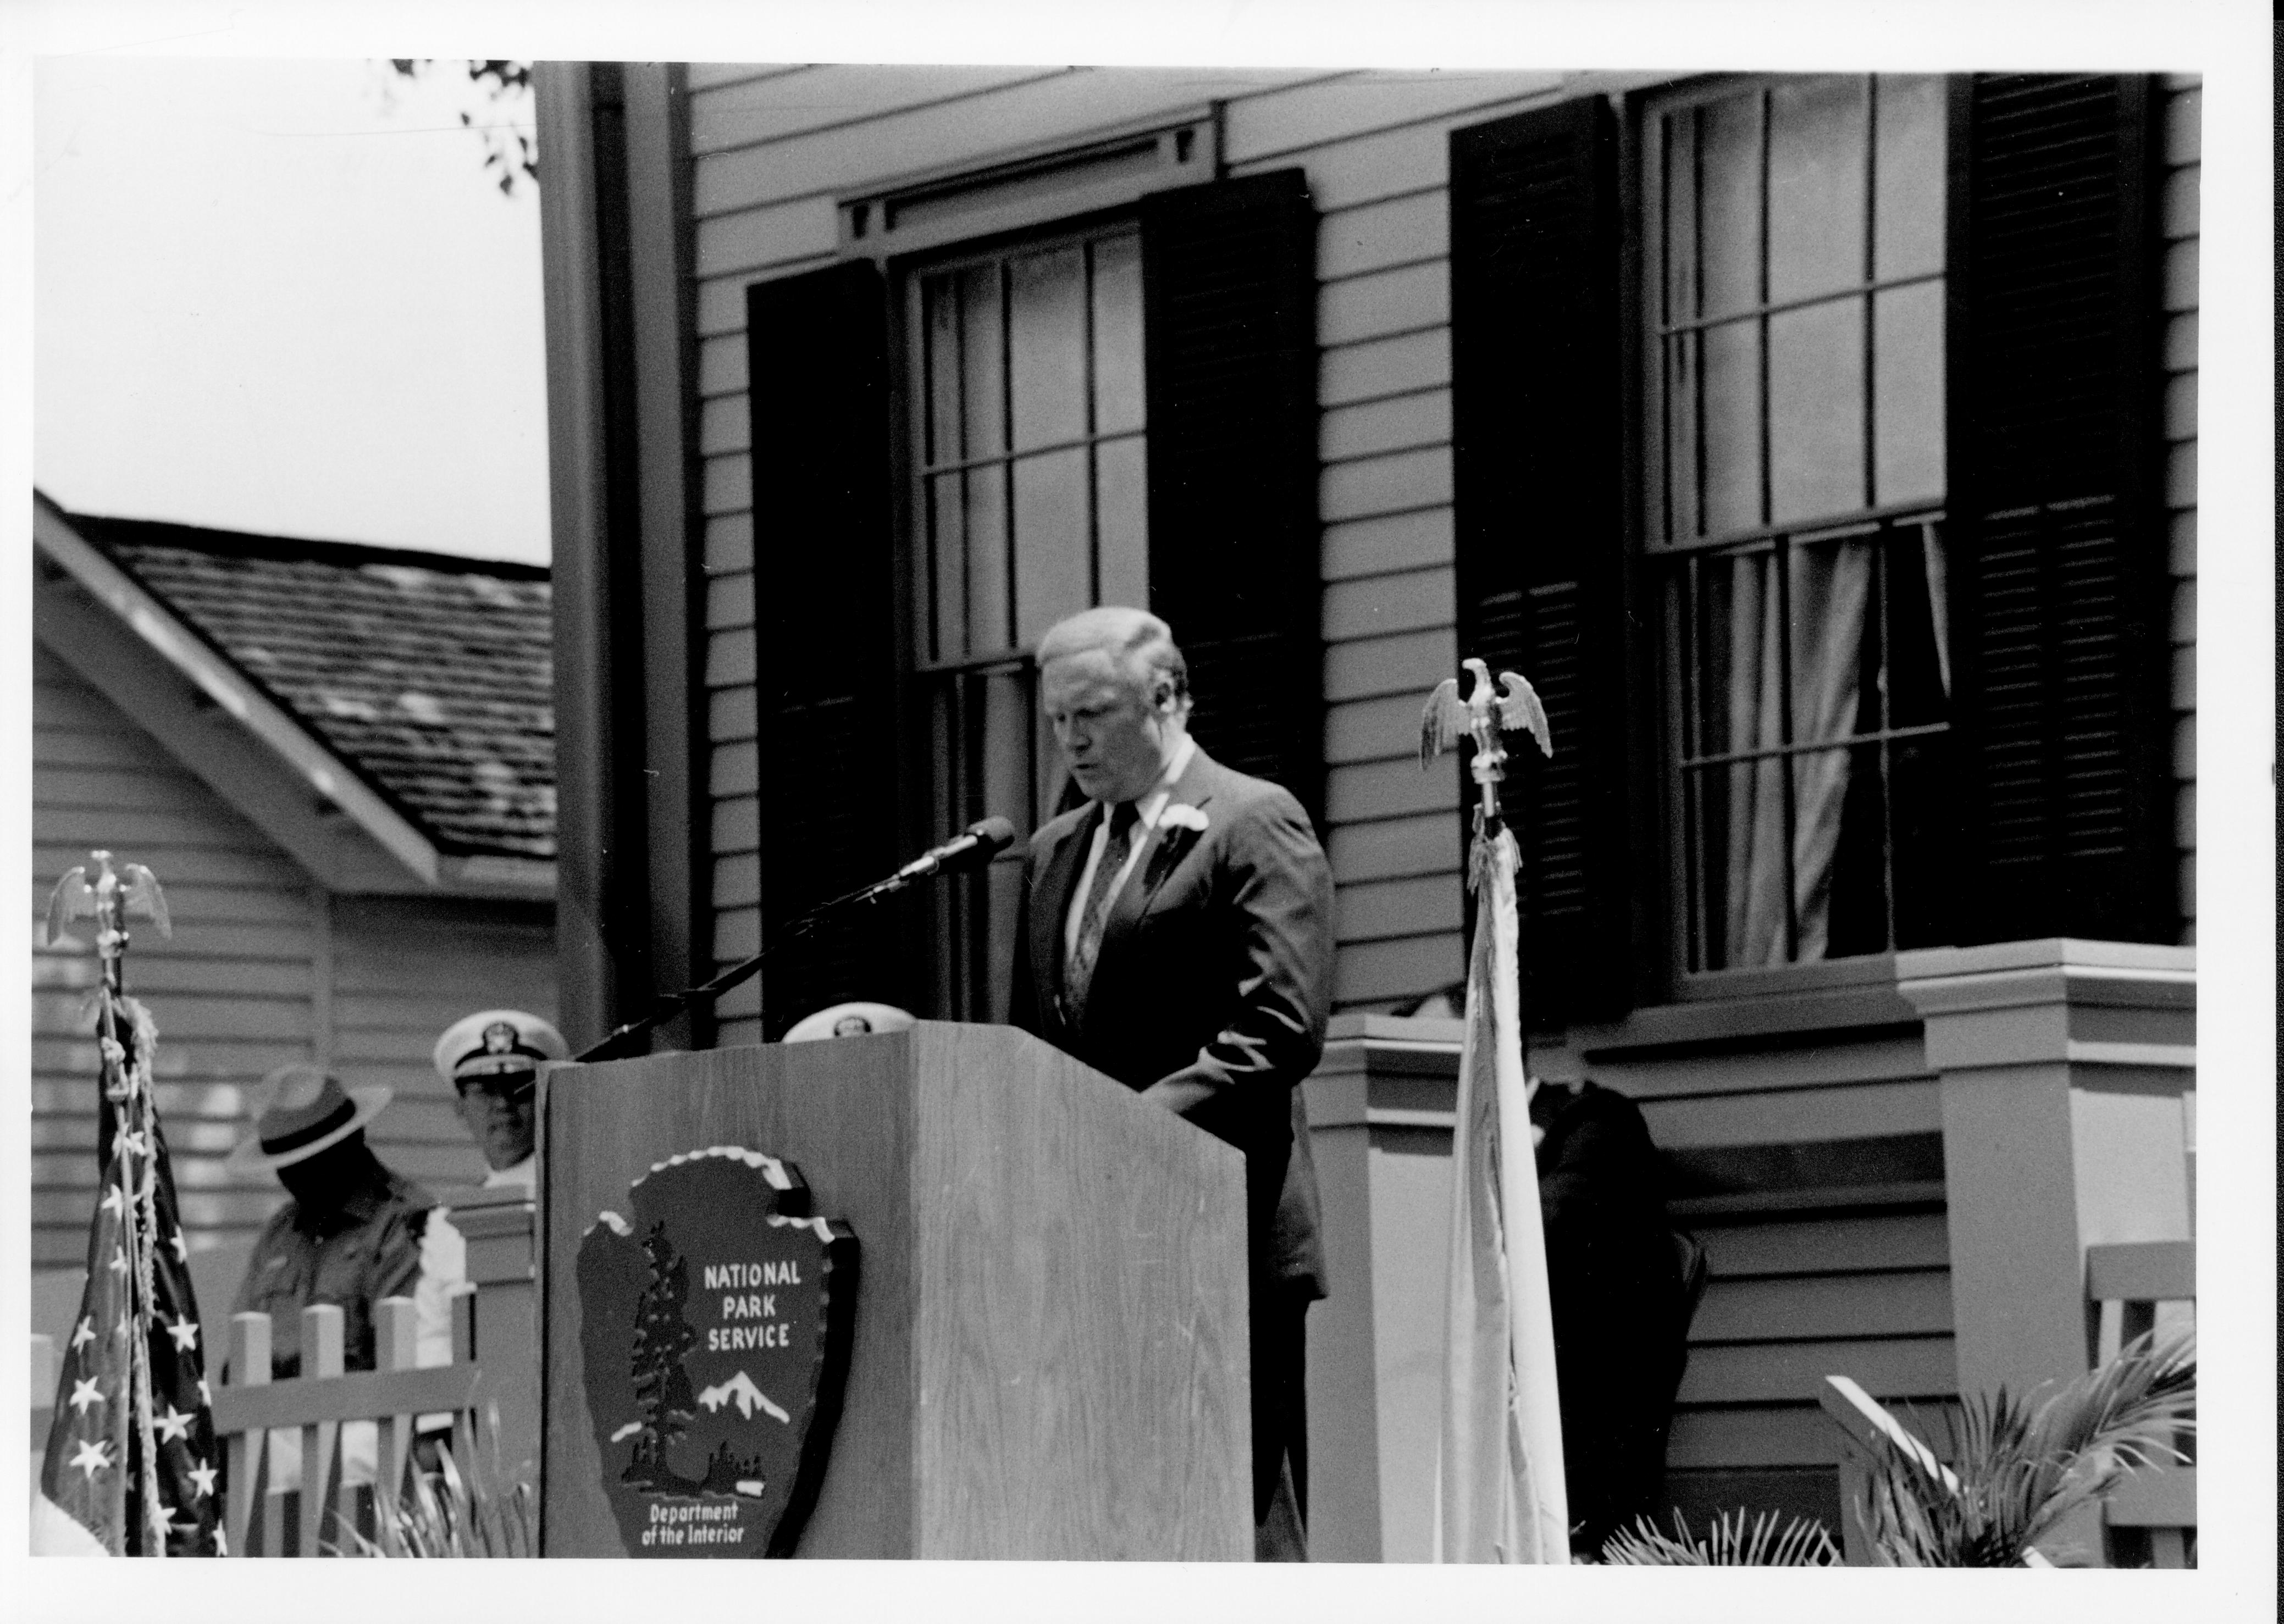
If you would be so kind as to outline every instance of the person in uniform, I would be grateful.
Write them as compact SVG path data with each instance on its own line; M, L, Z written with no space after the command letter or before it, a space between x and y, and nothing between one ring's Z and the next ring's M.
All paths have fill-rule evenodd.
M1325 1292L1317 1188L1298 1085L1319 1060L1329 1008L1333 949L1333 889L1328 866L1304 809L1285 788L1219 766L1188 736L1187 668L1165 621L1138 609L1108 607L1087 611L1050 628L1037 649L1042 709L1084 801L1033 834L1023 858L1009 1020L1241 1150L1246 1169L1255 1556L1262 1560L1305 1560L1304 1315Z
M536 1186L536 1101L539 1072L568 1058L568 1046L553 1025L538 1016L509 1008L474 1012L450 1026L438 1040L432 1057L438 1074L456 1092L459 1113L487 1162L484 1187Z
M450 1296L465 1277L462 1248L438 1246L448 1228L433 1195L381 1162L365 1142L365 1126L391 1101L392 1090L383 1086L345 1087L312 1063L293 1063L270 1072L256 1095L252 1131L227 1160L232 1169L273 1171L291 1198L266 1222L250 1254L231 1313L259 1312L270 1316L272 1378L282 1380L301 1375L301 1310L331 1304L343 1311L343 1370L371 1370L376 1364L375 1305L387 1296L411 1297L415 1304L417 1363L426 1365L450 1362ZM377 1432L372 1422L352 1422L341 1429L342 1480L348 1487L372 1483L378 1451ZM299 1488L301 1459L297 1432L277 1429L265 1453L269 1493L286 1494Z
M277 1068L263 1080L254 1114L254 1129L228 1159L232 1169L266 1168L275 1173L291 1198L270 1216L254 1245L231 1312L262 1312L271 1316L272 1375L282 1380L301 1373L301 1312L311 1305L333 1304L343 1311L345 1369L374 1368L373 1303L392 1295L436 1298L450 1283L423 1279L421 1247L437 1202L426 1190L383 1164L366 1144L364 1128L389 1102L393 1090L378 1085L348 1089L315 1064L295 1063Z

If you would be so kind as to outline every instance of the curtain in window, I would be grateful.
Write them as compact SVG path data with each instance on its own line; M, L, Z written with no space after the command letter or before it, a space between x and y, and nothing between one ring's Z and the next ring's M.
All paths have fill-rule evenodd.
M1736 967L1765 966L1825 956L1831 884L1850 774L1850 752L1843 743L1856 730L1863 639L1873 558L1869 541L1791 547L1785 552L1793 643L1790 696L1792 742L1804 753L1764 754L1730 767L1725 963ZM1780 752L1785 744L1783 597L1775 589L1772 553L1757 553L1730 560L1727 710L1729 750ZM1798 935L1797 949L1787 952L1787 867ZM1794 777L1788 865L1784 778L1788 769Z

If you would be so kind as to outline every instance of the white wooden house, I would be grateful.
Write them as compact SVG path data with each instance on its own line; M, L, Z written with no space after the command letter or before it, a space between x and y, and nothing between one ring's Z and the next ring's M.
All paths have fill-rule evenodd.
M231 1174L223 1159L246 1131L251 1085L281 1062L316 1058L351 1083L387 1083L396 1096L368 1136L388 1164L437 1190L477 1184L485 1170L430 1062L430 1046L449 1022L489 1003L554 1011L552 748L546 572L531 566L73 514L35 496L34 572L32 1258L36 1277L74 1300L96 1190L96 1056L82 1003L98 970L90 944L39 947L40 917L56 878L100 847L156 872L172 912L173 937L136 929L125 974L158 1026L158 1094L193 1254L236 1253L284 1196L271 1174ZM204 1314L226 1313L235 1278L200 1279Z
M1525 671L1547 699L1559 753L1518 776L1536 1066L1622 1088L1639 1102L1672 1170L1671 1208L1712 1253L1668 1464L1678 1503L1837 1511L1836 1442L1813 1401L1832 1370L1887 1399L1933 1401L2083 1366L2085 1245L2187 1235L2193 1059L2199 86L2193 79L1300 72L551 64L539 74L562 753L563 1006L575 1045L736 958L803 910L989 812L1029 828L1061 792L1034 717L1026 648L1049 621L1092 601L1148 600L1188 650L1207 747L1293 785L1318 818L1340 890L1336 1041L1308 1092L1332 1243L1333 1297L1311 1315L1312 1539L1318 1556L1398 1559L1426 1555L1454 1031L1388 1012L1459 979L1461 780L1414 761L1420 703L1465 653ZM1005 865L767 973L673 1043L752 1043L838 996L885 996L945 1019L1003 1012L1013 873Z

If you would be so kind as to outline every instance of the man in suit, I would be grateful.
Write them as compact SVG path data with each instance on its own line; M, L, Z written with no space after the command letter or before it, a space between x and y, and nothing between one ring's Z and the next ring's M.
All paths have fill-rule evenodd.
M1024 856L1010 1020L1241 1150L1246 1157L1256 1558L1305 1560L1305 1413L1302 1393L1305 1308L1325 1292L1316 1183L1298 1084L1318 1061L1327 1018L1333 954L1331 875L1305 812L1287 790L1216 764L1188 735L1187 670L1165 622L1138 609L1102 607L1071 617L1048 630L1037 649L1042 708L1085 802L1036 832Z

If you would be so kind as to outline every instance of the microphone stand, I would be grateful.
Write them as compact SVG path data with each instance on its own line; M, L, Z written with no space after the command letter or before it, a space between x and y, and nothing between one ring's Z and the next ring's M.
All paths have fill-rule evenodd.
M575 1064L616 1058L614 1050L694 1004L710 1002L754 976L772 951L806 935L839 910L859 903L868 903L904 888L915 878L924 877L901 872L821 903L800 917L755 954L698 986L659 995L649 1013L617 1027L591 1046L571 1058Z

